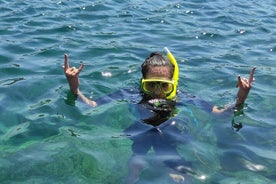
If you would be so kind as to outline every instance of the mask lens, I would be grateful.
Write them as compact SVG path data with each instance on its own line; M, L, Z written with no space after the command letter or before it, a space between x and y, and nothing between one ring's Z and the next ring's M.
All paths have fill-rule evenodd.
M160 86L162 90L165 94L170 93L171 93L173 88L173 84L165 82L161 82L160 85Z
M143 85L143 90L147 93L153 93L156 89L157 85L158 86L156 82L144 82Z
M155 90L159 87L162 91L163 93L168 94L172 92L173 90L173 82L171 81L143 81L142 84L142 90L146 93L152 94L151 93L155 92Z

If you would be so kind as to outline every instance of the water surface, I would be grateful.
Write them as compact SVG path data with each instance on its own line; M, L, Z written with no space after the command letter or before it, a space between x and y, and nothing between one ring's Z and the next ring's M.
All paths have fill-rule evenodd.
M189 129L190 143L180 146L178 150L185 159L192 161L195 171L206 176L204 181L192 176L193 183L272 183L276 181L275 169L276 161L275 97L276 90L275 74L276 44L276 6L275 1L228 1L163 1L136 0L124 1L113 0L89 1L53 1L47 0L42 2L30 1L10 1L0 0L0 133L0 183L123 183L128 172L127 162L131 155L131 141L122 132L138 118L129 111L129 105L138 101L139 93L92 109L79 102L74 106L66 104L68 86L62 70L63 54L68 52L71 65L79 66L82 61L87 65L81 74L81 91L90 98L96 99L126 88L137 89L140 78L140 66L144 59L153 51L161 51L166 45L172 51L178 61L180 69L180 89L201 99L220 106L234 101L237 91L235 87L237 75L248 76L251 67L257 66L254 85L246 102L245 113L236 120L243 123L243 128L238 133L231 129L232 114L223 118L211 116L196 105L182 104L178 106L179 111L177 118L185 122ZM153 164L142 173L138 183L174 183L169 176L170 169Z

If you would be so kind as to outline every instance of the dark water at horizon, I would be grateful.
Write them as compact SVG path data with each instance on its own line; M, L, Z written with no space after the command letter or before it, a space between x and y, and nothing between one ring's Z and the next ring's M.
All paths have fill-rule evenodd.
M262 1L255 0L249 1L202 1L163 1L135 0L63 1L47 0L42 2L30 1L10 1L0 0L0 157L0 183L123 183L128 173L127 161L131 156L131 140L122 132L138 118L129 111L129 106L139 99L139 94L134 94L95 108L89 108L78 101L74 107L65 103L68 87L62 68L64 53L68 53L71 66L78 66L82 61L86 65L81 74L81 89L86 96L95 99L103 97L125 88L137 88L140 80L140 65L152 51L162 51L163 47L168 47L172 52L178 61L180 69L179 89L211 103L222 106L234 101L237 92L236 85L237 75L248 76L251 68L256 65L255 81L246 103L243 116L236 117L238 121L243 123L243 127L238 133L231 129L232 114L222 117L211 116L198 106L183 103L178 106L178 114L176 118L184 122L189 129L190 143L178 146L178 152L187 160L191 161L196 172L206 176L204 180L191 175L191 183L217 183L221 184L252 183L263 184L276 182L276 155L276 108L275 104L276 84L275 80L276 74L276 4L274 0ZM141 173L140 180L136 183L175 183L169 175L174 172L158 163L158 159L151 150L148 156L151 164Z

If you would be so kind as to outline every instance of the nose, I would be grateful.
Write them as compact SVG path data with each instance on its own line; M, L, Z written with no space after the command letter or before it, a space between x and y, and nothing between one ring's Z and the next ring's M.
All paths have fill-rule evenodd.
M165 95L162 91L159 85L158 88L157 86L153 94L155 98L164 98L165 96Z

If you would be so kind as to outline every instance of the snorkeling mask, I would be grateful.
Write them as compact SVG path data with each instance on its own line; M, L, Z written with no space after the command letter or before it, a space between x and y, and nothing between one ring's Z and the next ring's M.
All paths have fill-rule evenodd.
M170 95L173 91L174 87L174 82L170 80L156 79L142 79L141 84L142 89L145 93L150 94L154 92L157 88L158 87L159 87L161 91L165 94L166 94L166 96Z
M158 86L165 95L166 93L166 99L170 100L174 99L176 95L178 82L179 70L178 65L174 57L168 49L169 48L165 47L164 50L167 56L171 63L174 67L174 71L172 80L154 79L142 79L141 83L141 87L144 92L148 94L149 94L153 93L156 89Z

